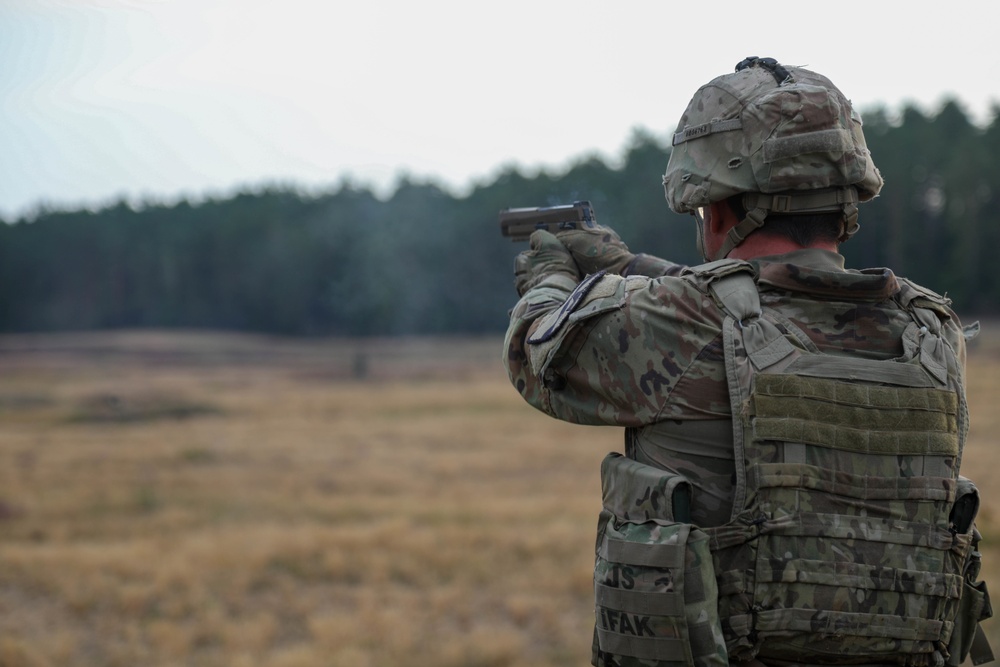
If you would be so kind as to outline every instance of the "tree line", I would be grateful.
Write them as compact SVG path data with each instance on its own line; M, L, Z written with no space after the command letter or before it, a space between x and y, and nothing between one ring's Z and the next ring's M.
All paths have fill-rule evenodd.
M98 210L40 210L16 220L0 222L0 332L15 332L147 327L224 329L299 335L373 336L498 333L504 329L507 311L516 300L511 273L513 255L524 247L499 237L496 212L508 206L554 205L589 198L600 222L615 227L632 249L697 264L692 220L669 212L659 183L670 151L666 141L645 130L636 130L615 165L595 156L580 157L563 170L529 173L511 166L459 197L432 181L402 176L391 195L379 198L369 187L345 181L323 194L305 194L292 186L270 187L205 201L133 206L123 202ZM861 206L861 232L842 249L851 267L884 266L950 296L960 315L990 315L1000 311L1000 271L993 271L995 248L1000 247L1000 108L986 126L974 124L957 101L948 101L933 115L908 106L897 115L878 108L865 113L865 135L886 183L880 198Z

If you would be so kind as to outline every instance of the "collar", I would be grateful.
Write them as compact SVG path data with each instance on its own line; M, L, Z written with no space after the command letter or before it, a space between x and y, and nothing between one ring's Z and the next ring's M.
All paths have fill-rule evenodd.
M893 272L886 268L865 269L860 271L845 269L845 258L840 254L825 250L807 248L782 254L754 258L751 262L759 272L758 284L762 287L855 301L866 301L877 302L889 299L899 291L900 286Z

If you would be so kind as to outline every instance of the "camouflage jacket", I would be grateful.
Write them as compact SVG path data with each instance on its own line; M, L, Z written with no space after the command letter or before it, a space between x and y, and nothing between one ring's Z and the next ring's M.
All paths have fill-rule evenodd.
M504 345L509 379L528 403L552 416L572 423L626 426L626 455L639 461L685 475L693 484L698 504L692 511L693 523L704 526L722 525L730 517L734 471L730 406L721 341L722 312L697 277L679 265L663 263L660 277L593 275L576 284L566 276L554 274L526 293L513 309ZM889 269L845 270L843 256L828 251L809 249L754 259L762 305L775 309L824 352L887 360L903 354L901 335L912 319L896 300L903 289L917 290L943 303L943 299L894 275ZM945 320L943 338L953 347L964 369L965 343L960 321L947 306L937 306Z

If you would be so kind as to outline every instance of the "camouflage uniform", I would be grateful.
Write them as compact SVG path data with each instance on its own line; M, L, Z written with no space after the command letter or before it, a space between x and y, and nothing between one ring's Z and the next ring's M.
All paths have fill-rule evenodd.
M965 399L965 334L948 300L896 276L888 269L846 270L841 255L816 247L739 262L723 258L774 216L790 216L793 224L839 220L842 242L857 230L857 204L874 198L882 186L851 104L825 77L769 59L750 58L698 90L681 119L663 182L669 205L676 212L700 214L708 206L714 227L698 236L710 264L690 268L629 252L610 230L534 232L531 250L515 260L515 283L522 297L512 312L504 348L510 380L529 404L566 422L625 426L625 457L612 454L602 464L603 504L595 560L596 621L593 665L617 667L678 664L713 667L761 658L783 663L958 665L981 634L977 624L991 613L979 570L974 521L979 491L958 473L969 420ZM745 214L722 238L717 215L738 196Z
M723 313L684 266L663 263L661 277L604 275L592 281L586 294L560 324L555 316L579 287L563 275L555 275L525 294L513 310L505 344L507 368L511 381L528 403L552 416L572 423L626 426L626 456L650 465L682 474L692 483L698 501L692 508L692 522L701 526L719 526L730 519L734 470L730 405L721 344ZM843 256L822 250L803 250L781 255L755 259L762 304L773 308L806 334L822 352L887 359L902 355L901 333L913 320L892 298L900 292L900 281L889 269L845 270ZM942 333L962 361L965 357L965 343L958 317L952 314Z

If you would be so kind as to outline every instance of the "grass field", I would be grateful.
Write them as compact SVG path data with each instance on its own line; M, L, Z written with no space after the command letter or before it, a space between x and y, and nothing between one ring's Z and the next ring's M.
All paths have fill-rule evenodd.
M587 665L592 619L593 539L600 499L598 466L606 451L621 448L619 429L575 427L548 418L523 404L502 373L499 340L308 341L194 333L125 332L88 335L0 336L0 667L48 665L456 667ZM963 471L987 491L980 519L989 581L1000 568L997 484L1000 455L993 451L1000 425L1000 336L990 327L970 353L969 376L973 429Z

